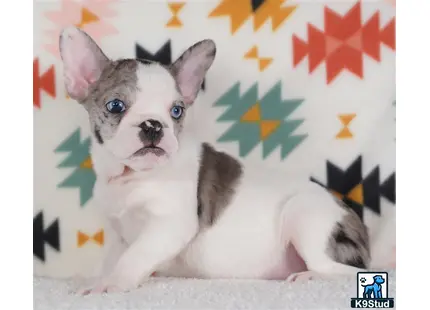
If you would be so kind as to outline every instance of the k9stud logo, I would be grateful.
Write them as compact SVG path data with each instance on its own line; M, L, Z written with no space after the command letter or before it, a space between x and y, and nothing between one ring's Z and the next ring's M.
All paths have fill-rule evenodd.
M394 299L388 297L388 272L357 272L357 298L351 298L351 308L394 308Z

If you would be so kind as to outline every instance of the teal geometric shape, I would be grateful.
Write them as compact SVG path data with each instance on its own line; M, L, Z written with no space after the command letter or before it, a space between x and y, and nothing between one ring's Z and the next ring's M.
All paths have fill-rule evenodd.
M258 94L258 83L253 84L243 95L240 95L240 82L236 83L214 103L214 106L228 107L218 118L217 121L222 122L234 122L230 128L218 138L217 142L226 142L237 141L239 144L239 154L242 158L246 156L260 143L262 143L263 155L263 159L269 156L279 145L281 158L285 159L308 135L294 135L293 132L303 123L304 119L293 120L289 120L288 116L301 105L304 99L294 99L282 100L282 84L279 80L260 100ZM261 140L260 125L258 121L254 122L244 122L240 121L244 114L257 103L259 102L261 120L272 120L280 121L280 125L268 136L263 140Z
M94 185L96 180L96 175L92 169L81 167L81 164L90 157L90 138L87 138L81 142L81 137L80 128L78 128L57 147L54 151L56 153L63 153L67 152L70 154L56 167L61 168L75 168L71 175L56 186L59 188L79 188L80 194L80 206L83 206L91 199Z
M256 123L242 123L238 122L233 124L231 128L227 131L219 138L218 137L218 142L223 142L238 141L239 145L239 156L244 157L250 153L258 144L260 140L260 126Z
M282 119L291 114L304 100L302 99L292 99L283 101L281 97L282 90L281 89L282 85L281 82L278 82L259 100L261 108L262 119L269 120L273 120Z
M230 106L230 108L216 120L221 122L235 120L239 119L244 114L255 104L258 98L258 85L254 84L241 98L239 90L241 83L237 83L215 102L215 106ZM233 105L230 103L236 103Z
M281 147L281 158L285 159L289 153L293 151L308 135L292 135L293 131L297 129L303 122L303 120L287 120L289 121L284 121L276 131L263 141L263 159L270 155L276 148L279 144Z

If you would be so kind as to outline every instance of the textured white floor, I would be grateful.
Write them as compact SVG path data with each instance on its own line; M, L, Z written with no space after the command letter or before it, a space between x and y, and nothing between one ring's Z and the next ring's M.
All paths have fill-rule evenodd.
M47 279L34 277L34 310L90 310L111 309L126 310L161 309L194 309L199 310L254 309L258 310L285 309L350 309L350 299L356 296L356 276L351 277L343 277L337 280L320 279L302 283L290 284L280 281L221 280L166 279L160 278L152 279L136 291L123 294L79 296L69 293L77 284L72 281ZM389 297L395 297L395 272L389 272Z

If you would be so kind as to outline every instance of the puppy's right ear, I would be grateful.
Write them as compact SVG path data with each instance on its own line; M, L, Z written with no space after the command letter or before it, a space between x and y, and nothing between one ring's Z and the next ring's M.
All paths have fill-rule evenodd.
M99 79L104 68L108 65L110 61L98 46L91 38L91 37L81 30L75 27L67 27L60 33L60 52L63 63L64 69L65 86L70 97L78 101L82 101L87 97L89 88L90 85Z

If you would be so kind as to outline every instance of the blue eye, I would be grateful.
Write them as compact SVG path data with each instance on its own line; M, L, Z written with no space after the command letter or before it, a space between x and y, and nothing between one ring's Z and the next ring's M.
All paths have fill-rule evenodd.
M126 107L125 106L124 102L118 99L114 99L106 103L106 107L109 112L114 114L118 114L124 112Z
M172 117L173 118L177 120L182 116L183 112L183 107L177 105L173 107L172 108L170 112L170 113Z

